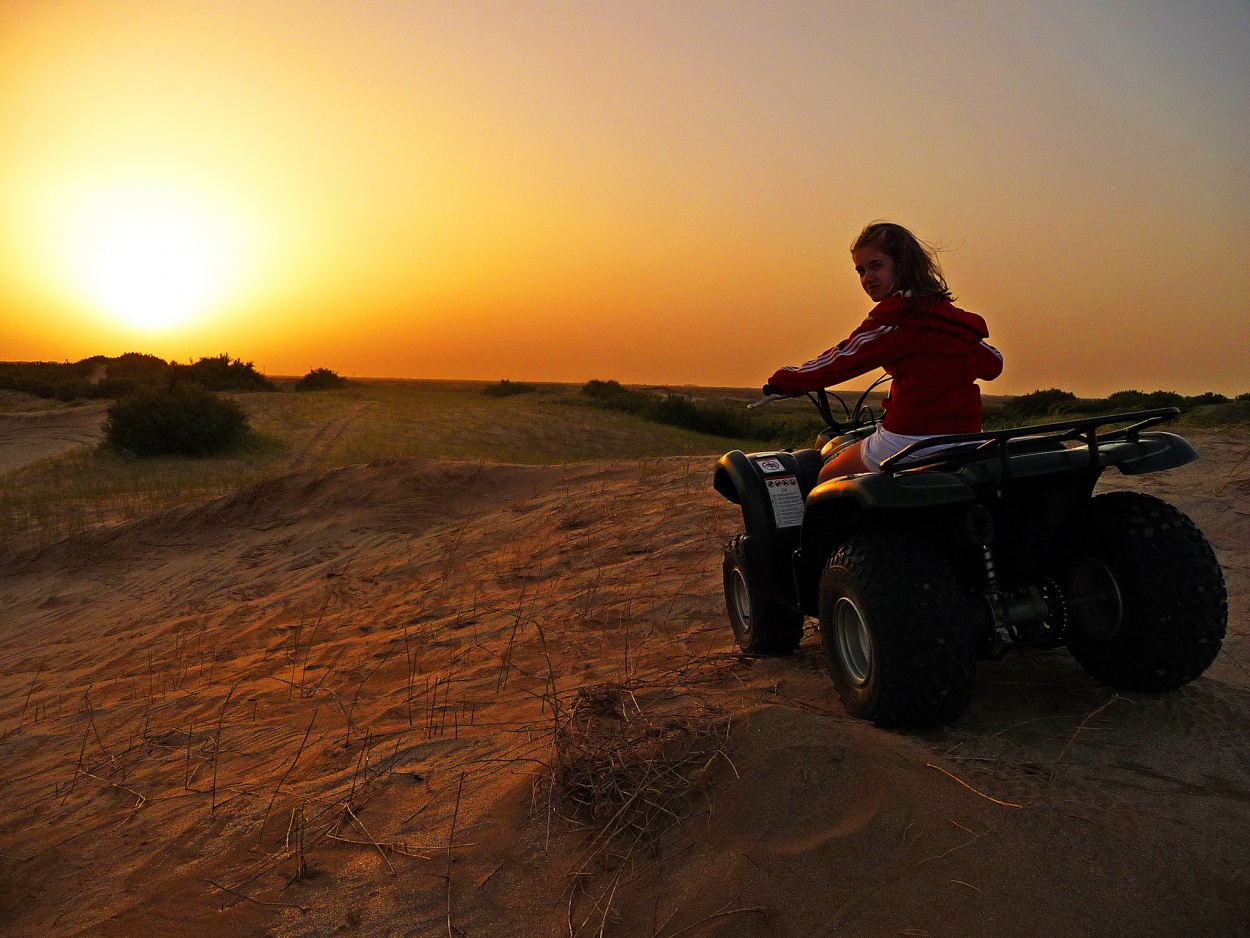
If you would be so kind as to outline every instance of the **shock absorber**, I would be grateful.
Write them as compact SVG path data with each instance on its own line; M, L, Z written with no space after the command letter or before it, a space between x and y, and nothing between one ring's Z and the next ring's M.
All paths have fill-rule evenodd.
M988 612L992 634L991 654L998 656L1009 646L1026 639L1032 643L1044 643L1049 640L1045 623L1049 615L1048 605L1042 591L1033 585L1013 590L1005 589L1002 584L992 544L995 532L994 516L983 506L977 505L970 509L965 517L965 530L969 538L979 549L985 585L982 593Z
M983 505L975 505L964 515L964 531L967 538L979 551L984 579L984 587L980 594L983 600L986 619L983 624L984 638L988 643L991 656L997 658L1013 641L1013 635L1005 626L1001 610L1001 589L993 550L991 546L995 533L995 523L992 515Z
M995 523L992 514L983 506L978 504L970 508L965 515L964 520L965 534L970 542L980 550L986 589L994 593L1000 589L997 568L991 544L995 535Z
M982 560L986 584L986 588L991 591L998 591L999 585L997 570L992 549L988 543L981 545L982 551Z

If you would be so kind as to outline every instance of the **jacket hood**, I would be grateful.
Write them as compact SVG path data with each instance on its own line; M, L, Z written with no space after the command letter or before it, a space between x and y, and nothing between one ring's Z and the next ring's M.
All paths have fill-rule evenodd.
M871 318L889 325L908 325L948 332L975 343L989 336L988 328L983 318L977 314L960 309L947 300L935 300L893 294L882 301L868 314Z

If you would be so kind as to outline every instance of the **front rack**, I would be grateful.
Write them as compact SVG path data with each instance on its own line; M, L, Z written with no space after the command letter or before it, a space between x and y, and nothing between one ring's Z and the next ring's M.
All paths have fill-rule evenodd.
M1009 441L1028 438L1030 442L1029 450L1044 450L1076 440L1083 442L1089 454L1091 468L1099 467L1099 444L1122 440L1135 443L1143 430L1171 419L1181 412L1175 407L1099 416L1033 426L977 433L937 436L913 443L883 460L880 465L882 474L891 475L897 472L941 464L963 465L997 456L1003 479L1010 478L1009 458L1010 454ZM916 453L936 446L959 443L980 444L954 453L930 453L931 459L918 463L914 459ZM1132 422L1129 426L1101 434L1097 433L1098 427ZM912 461L906 467L899 464L910 457Z

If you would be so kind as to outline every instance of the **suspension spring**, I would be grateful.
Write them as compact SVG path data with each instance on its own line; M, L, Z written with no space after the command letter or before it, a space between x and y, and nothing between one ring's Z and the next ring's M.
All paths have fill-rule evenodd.
M982 546L982 558L987 587L991 590L998 590L998 578L996 566L992 550L988 544Z

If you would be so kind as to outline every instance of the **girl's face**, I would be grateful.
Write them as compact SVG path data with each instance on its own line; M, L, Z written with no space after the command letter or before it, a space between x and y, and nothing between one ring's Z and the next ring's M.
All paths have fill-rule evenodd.
M874 302L879 302L896 290L895 261L888 255L874 247L864 246L852 252L852 258L863 288Z

